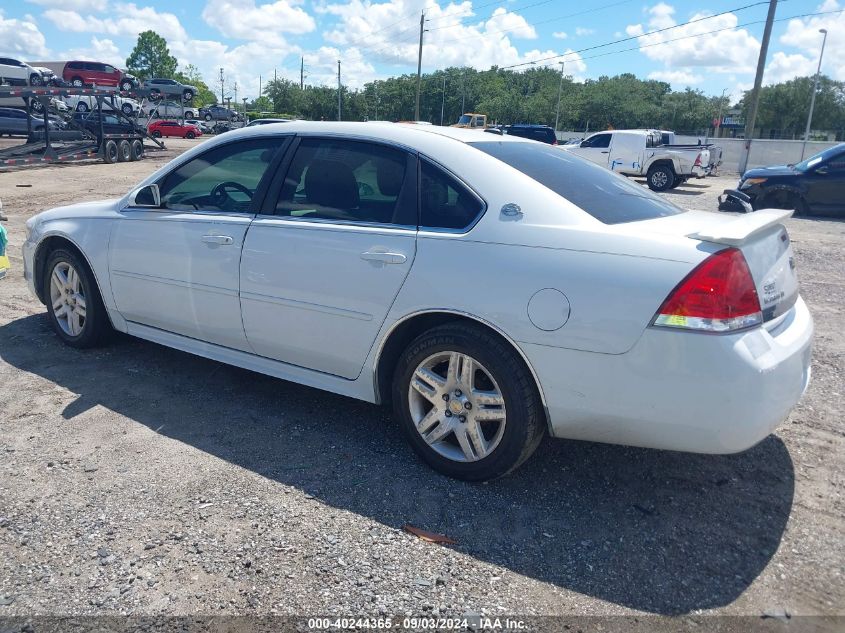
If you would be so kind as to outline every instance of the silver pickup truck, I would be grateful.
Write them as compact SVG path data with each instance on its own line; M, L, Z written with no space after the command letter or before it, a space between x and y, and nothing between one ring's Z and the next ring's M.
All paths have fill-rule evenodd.
M563 150L574 153L626 176L645 177L649 188L656 191L663 191L676 187L692 177L701 178L707 175L711 157L708 147L684 145L680 146L663 145L660 132L656 130L616 130L595 133L585 139L579 144L561 146Z

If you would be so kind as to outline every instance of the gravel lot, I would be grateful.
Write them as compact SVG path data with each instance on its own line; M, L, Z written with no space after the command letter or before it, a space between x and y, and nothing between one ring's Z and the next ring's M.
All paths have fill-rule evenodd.
M464 484L438 476L415 459L386 410L125 337L102 349L82 352L63 346L48 329L43 306L30 296L23 281L20 250L26 218L48 207L122 194L153 169L196 142L170 140L167 149L139 163L70 165L0 173L0 196L8 222L13 270L0 284L0 616L40 614L299 615L628 614L845 615L845 507L843 503L843 396L845 222L794 218L789 223L804 294L817 326L812 384L803 401L776 433L746 453L730 456L702 456L569 441L548 441L516 475L487 485ZM714 211L718 192L736 183L735 175L692 182L666 195L683 206ZM455 546L430 545L401 530L406 523L455 538Z

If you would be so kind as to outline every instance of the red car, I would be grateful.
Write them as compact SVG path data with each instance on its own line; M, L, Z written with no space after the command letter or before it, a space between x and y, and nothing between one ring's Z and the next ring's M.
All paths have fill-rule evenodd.
M192 139L202 135L202 131L194 125L190 124L180 124L174 121L154 121L148 125L148 131L151 136L158 138L163 136L168 137L174 136L183 138Z
M65 64L62 75L63 80L76 87L91 86L111 86L118 87L123 91L132 90L137 84L137 80L132 76L109 64L89 61L70 61Z

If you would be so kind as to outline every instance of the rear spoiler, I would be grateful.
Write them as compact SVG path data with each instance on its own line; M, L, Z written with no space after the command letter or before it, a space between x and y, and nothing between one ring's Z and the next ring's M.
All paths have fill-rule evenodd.
M688 235L688 237L704 241L730 245L739 245L743 243L750 237L782 222L793 215L794 210L772 209L765 209L743 215L730 222L694 233Z

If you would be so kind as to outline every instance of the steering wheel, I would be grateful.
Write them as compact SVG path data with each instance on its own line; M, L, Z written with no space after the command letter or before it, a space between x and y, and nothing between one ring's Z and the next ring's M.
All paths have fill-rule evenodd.
M239 183L231 181L225 181L215 186L210 195L210 201L212 205L223 208L227 201L233 201L227 190L235 190L245 194L251 201L253 196L253 192L245 186Z

